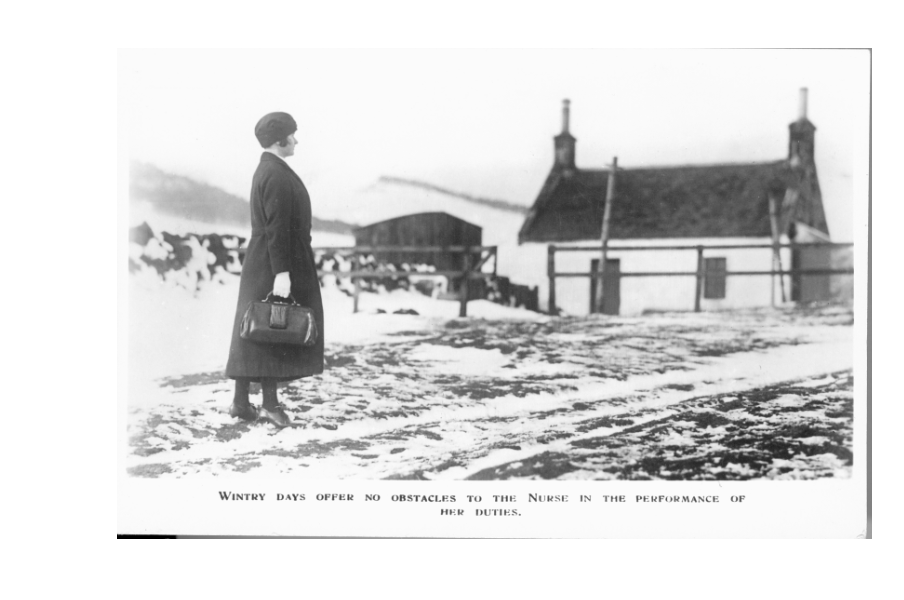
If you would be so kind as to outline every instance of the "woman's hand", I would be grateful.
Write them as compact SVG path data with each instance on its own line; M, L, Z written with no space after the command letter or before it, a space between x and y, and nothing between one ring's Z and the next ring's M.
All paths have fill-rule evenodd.
M282 298L288 298L291 293L291 283L289 271L285 271L277 274L275 278L272 294Z

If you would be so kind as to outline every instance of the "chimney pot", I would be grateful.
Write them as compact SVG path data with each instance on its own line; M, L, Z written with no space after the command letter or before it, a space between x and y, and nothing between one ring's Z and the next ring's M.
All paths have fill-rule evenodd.
M563 102L562 119L562 133L569 133L570 107L570 100L564 98Z
M808 89L809 88L804 87L800 89L799 112L799 120L803 120L807 118Z

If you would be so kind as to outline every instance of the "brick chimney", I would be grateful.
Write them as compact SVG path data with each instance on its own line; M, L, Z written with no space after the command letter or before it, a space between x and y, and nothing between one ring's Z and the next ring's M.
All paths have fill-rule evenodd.
M801 88L800 93L798 119L789 125L789 142L788 159L794 165L802 164L813 165L815 161L815 132L816 128L807 118L808 88Z
M563 100L562 117L562 132L558 135L554 137L554 168L559 168L567 170L572 170L576 169L575 160L575 147L576 139L569 133L570 117L570 100Z

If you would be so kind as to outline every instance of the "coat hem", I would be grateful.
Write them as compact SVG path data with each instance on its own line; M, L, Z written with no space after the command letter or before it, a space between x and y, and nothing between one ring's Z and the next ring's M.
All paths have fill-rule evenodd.
M224 376L230 379L246 379L252 382L259 382L263 379L270 379L282 382L306 378L322 374L324 370L320 370L302 374L294 375L275 376L271 377L259 375L249 375L224 373Z

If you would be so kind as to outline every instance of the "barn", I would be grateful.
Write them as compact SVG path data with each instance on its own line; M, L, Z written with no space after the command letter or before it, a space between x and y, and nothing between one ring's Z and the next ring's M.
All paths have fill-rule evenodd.
M357 228L353 231L356 246L482 246L482 231L480 227L443 212L429 212L416 214L406 215ZM413 264L425 263L433 266L438 270L458 270L464 267L465 254L461 253L441 252L402 252L394 251L374 253L375 259L381 262L396 264L408 263Z
M554 164L520 231L519 241L524 257L538 266L533 273L543 299L547 298L549 287L545 268L549 244L561 249L600 246L605 200L611 177L614 185L609 220L609 250L604 273L604 313L629 315L658 310L706 310L766 306L785 299L805 301L830 298L834 287L828 275L774 277L770 275L726 276L726 272L772 270L775 258L772 248L739 248L750 245L780 243L824 243L830 241L814 159L815 126L806 117L806 89L802 89L799 118L789 125L788 157L768 162L594 170L577 168L575 161L576 138L569 131L569 102L564 100L562 132L554 138ZM588 314L594 305L596 287L588 276L556 279L556 306L569 314ZM831 247L783 249L778 256L783 268L828 267L836 261ZM564 251L555 254L555 272L589 273L598 271L600 250ZM696 271L699 267L706 273L700 289L696 277L622 276L630 273ZM698 254L696 246L714 247Z
M353 231L356 247L370 246L419 247L482 246L482 228L444 212L427 212L402 216L357 228ZM461 270L465 268L467 256L463 252L441 251L430 252L416 251L383 251L372 253L378 263L400 266L404 264L413 265L424 264L433 266L438 271ZM471 284L470 295L480 294L483 286L480 279ZM480 252L470 255L470 265L476 265L480 259ZM452 280L448 288L453 293L457 292L460 282Z

